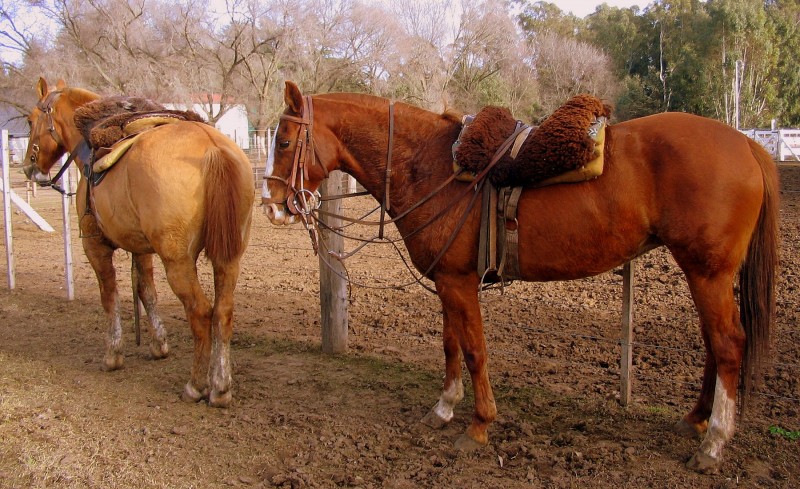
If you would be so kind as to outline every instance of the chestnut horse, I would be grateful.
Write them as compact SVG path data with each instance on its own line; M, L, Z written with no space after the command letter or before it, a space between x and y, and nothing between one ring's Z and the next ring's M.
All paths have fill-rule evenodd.
M153 253L161 257L170 287L183 304L194 338L194 353L190 379L183 390L183 400L196 402L206 397L212 406L226 407L231 399L230 341L232 334L233 296L240 269L240 259L248 243L254 194L251 169L248 158L233 142L210 125L183 121L158 127L141 134L130 149L106 174L102 182L87 189L87 179L81 178L76 195L82 243L87 257L98 279L102 304L108 318L103 366L109 370L121 368L123 363L120 305L112 259L114 250L121 248L131 253L138 278L138 295L146 310L152 332L151 351L154 358L164 358L169 352L165 329L156 309L156 291L153 278ZM37 87L39 102L29 115L31 135L25 158L27 176L41 181L63 154L74 151L83 140L73 120L76 108L99 98L97 94L59 82L55 91L49 91L46 82L40 78ZM203 249L213 267L215 296L213 307L203 292L197 276L196 262Z
M663 113L608 126L605 137L605 174L592 181L524 190L518 204L519 272L525 281L573 280L605 272L659 246L666 246L685 274L700 318L706 356L701 392L694 408L677 424L683 432L706 435L688 465L704 473L719 469L723 446L733 435L737 390L743 403L767 353L774 306L774 276L777 265L777 172L769 154L756 143L723 123L683 113ZM496 407L488 377L487 354L478 298L480 278L476 272L480 205L469 206L479 185L450 180L453 169L451 148L461 129L460 117L449 113L440 115L377 97L352 94L303 95L295 84L287 81L284 96L287 107L277 130L272 174L266 179L261 198L274 225L294 223L302 200L335 168L352 175L392 216L416 268L434 282L443 310L443 342L446 367L442 396L422 422L438 428L452 420L454 407L463 397L461 355L473 380L475 404L472 422L456 444L463 449L477 448L488 443L487 429L496 416ZM739 271L739 312L734 295L734 278Z

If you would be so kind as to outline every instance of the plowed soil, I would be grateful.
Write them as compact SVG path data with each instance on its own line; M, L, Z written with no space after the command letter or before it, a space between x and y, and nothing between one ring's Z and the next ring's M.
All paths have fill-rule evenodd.
M782 244L773 353L767 377L726 451L720 475L702 476L683 467L700 442L673 434L672 425L691 408L699 390L703 356L698 323L683 275L666 252L658 249L636 261L633 404L625 409L619 405L621 289L620 269L586 280L536 284L515 283L503 292L489 290L482 297L492 380L500 416L490 430L490 446L473 453L459 453L452 444L470 421L473 400L469 392L450 425L436 432L418 423L439 397L443 372L439 299L419 286L392 287L410 281L407 270L389 247L371 246L346 262L352 279L378 288L351 288L349 352L337 356L324 355L320 348L318 262L304 229L271 227L259 208L254 209L254 229L237 291L233 348L234 401L228 410L183 403L179 396L189 374L192 340L182 309L157 267L161 313L170 335L171 353L167 360L151 361L146 343L134 345L129 255L119 250L116 255L126 333L125 368L114 372L100 371L106 324L94 275L83 254L71 213L76 299L66 301L60 197L51 190L40 190L31 203L57 230L45 234L14 207L13 248L16 260L16 289L0 286L0 487L130 488L293 487L430 488L435 487L724 487L733 486L798 487L800 483L800 441L790 439L800 430L800 256L800 166L782 163ZM206 290L211 291L210 266L201 258L199 265ZM4 281L8 267L3 259L0 269Z

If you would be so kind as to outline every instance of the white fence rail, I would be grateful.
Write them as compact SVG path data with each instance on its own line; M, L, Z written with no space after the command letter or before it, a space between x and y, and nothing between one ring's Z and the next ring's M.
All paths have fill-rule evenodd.
M766 130L746 129L741 132L758 142L778 161L800 161L800 129L786 129Z

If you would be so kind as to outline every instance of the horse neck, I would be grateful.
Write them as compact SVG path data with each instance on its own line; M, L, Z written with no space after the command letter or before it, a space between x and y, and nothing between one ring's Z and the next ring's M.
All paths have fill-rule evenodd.
M458 131L455 123L438 114L431 113L402 104L395 104L394 131L392 142L391 174L389 187L390 214L396 215L425 197L451 175L452 169L450 146ZM341 163L341 170L351 175L380 202L384 201L388 160L389 134L388 124L389 116L389 104L388 99L384 106L377 104L356 110L357 118L348 111L347 126L337 127L334 132L347 149L348 155ZM344 108L338 108L327 113L340 114Z
M83 139L75 124L74 119L75 111L83 105L99 98L99 95L84 89L76 88L66 88L57 102L58 106L57 110L59 122L62 130L62 136L68 152L73 150Z

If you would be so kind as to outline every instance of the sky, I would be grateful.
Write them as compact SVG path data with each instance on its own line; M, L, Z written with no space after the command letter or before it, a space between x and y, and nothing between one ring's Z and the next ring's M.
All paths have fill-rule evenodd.
M565 13L571 12L576 16L582 18L594 12L597 5L605 3L612 7L627 8L635 5L642 9L648 5L653 0L545 0L556 5Z

